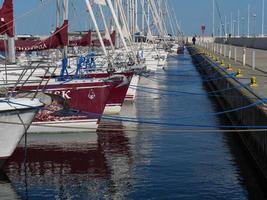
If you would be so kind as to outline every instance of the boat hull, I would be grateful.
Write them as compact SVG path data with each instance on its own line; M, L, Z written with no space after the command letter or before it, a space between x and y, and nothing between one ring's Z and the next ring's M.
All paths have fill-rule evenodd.
M114 115L119 114L122 108L122 104L107 104L104 111L104 114L109 115Z
M125 100L128 100L129 97L129 93L131 93L130 95L133 96L129 99L131 100L135 98L135 95L136 91L130 91L132 90L128 87L133 84L137 86L139 78L131 72L122 72L120 73L115 73L115 75L123 75L127 77L129 81L129 84L120 87L116 87L112 88L109 99L108 98L107 104L104 111L104 114L119 114L121 110L121 108ZM109 73L92 73L87 75L85 75L89 78L106 78L111 75L107 74Z
M96 132L96 131L98 127L98 120L96 119L87 119L83 120L68 120L64 121L40 122L33 122L28 131L28 133L64 133L83 132Z
M127 92L125 100L128 101L134 101L136 97L137 90L136 89L138 85L140 77L139 75L134 75L132 78L130 85L131 86L133 87L129 87Z
M22 138L29 127L38 110L42 105L41 103L37 105L37 101L35 102L36 104L28 104L29 100L28 102L24 101L15 101L14 103L6 102L4 103L8 105L7 107L6 105L6 110L1 109L0 113L0 168L4 164L5 160L11 156L16 148L21 139ZM2 102L1 108L5 106ZM21 108L16 108L19 107Z
M63 83L60 82L46 85L45 87L39 90L44 90L48 94L52 94L60 96L66 101L70 109L86 112L93 114L102 114L103 112L111 91L114 86L113 83L107 82L86 82L86 79L84 82L82 81ZM38 90L39 85L33 86L25 86L19 89L26 91L34 91ZM92 117L95 118L95 116Z

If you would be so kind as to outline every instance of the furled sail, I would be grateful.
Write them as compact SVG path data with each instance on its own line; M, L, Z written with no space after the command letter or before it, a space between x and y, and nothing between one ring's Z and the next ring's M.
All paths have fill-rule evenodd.
M4 0L2 8L0 10L0 35L2 35L6 34L10 37L14 37L13 15L13 0Z
M57 28L56 29L54 33L49 37L43 40L27 40L19 39L15 40L15 45L16 51L37 51L50 49L54 49L68 45L68 22L69 21L65 20L62 26ZM5 41L1 40L0 43L0 51L5 51Z

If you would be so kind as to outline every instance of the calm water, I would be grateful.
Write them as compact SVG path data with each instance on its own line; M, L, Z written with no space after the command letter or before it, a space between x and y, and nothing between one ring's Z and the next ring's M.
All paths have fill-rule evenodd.
M174 128L155 125L151 126L126 122L105 122L103 126L120 130L101 132L97 134L89 133L57 134L36 134L28 135L27 162L24 162L25 152L22 143L17 149L14 155L7 164L4 173L0 177L0 199L21 199L38 200L61 199L178 199L186 200L211 199L265 199L264 187L245 153L242 149L237 137L232 134L212 133L202 133L194 132L190 133L174 132ZM214 126L227 123L225 119L215 118L206 114L220 110L214 100L204 95L195 96L176 93L172 95L160 95L154 92L147 92L139 91L137 100L135 104L125 104L122 116L126 116L142 118L158 118L163 123L169 122L183 124L200 124ZM144 86L153 88L157 87L164 90L175 90L205 94L206 90L188 55L170 57L169 66L162 70L158 70L157 75L150 79L142 78L141 82ZM138 132L128 130L137 128ZM154 81L156 76L159 81Z

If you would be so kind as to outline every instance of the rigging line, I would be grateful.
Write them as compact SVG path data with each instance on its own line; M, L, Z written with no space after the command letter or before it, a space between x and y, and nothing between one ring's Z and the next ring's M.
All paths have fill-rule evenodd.
M167 76L166 79L152 78L151 76L150 78L146 77L145 78L154 80L158 81L157 80L160 82L162 82L166 81L174 83L184 82L188 82L192 83L191 82L195 83L197 81L195 80L168 80ZM226 76L219 77L217 78L204 80L202 79L203 82L211 82L215 81L224 80L229 78L233 78L236 74L237 73L232 73ZM201 76L198 77L201 79Z
M223 30L224 35L226 35L225 30L225 26L227 26L223 24L223 20L221 14L221 13L218 2L216 1L218 0L215 0L215 2L217 10L220 20L221 25Z
M196 75L194 74L154 74L156 78L157 77L163 77L167 78L171 77L169 78L178 77L186 78L189 77L196 78L200 78L201 76L202 80L208 80L212 78L215 78L216 75L220 73L218 72L216 72L210 75L206 75L197 73ZM196 71L191 71L194 72L198 72Z
M199 82L197 81L190 81L192 82L188 81L184 81L182 80L180 81L168 81L169 86L175 86L173 85L178 86L182 86L195 84L199 84ZM144 78L155 83L165 83L167 82L167 78L165 81L164 79L160 80L154 78L150 78L145 76L141 76ZM181 85L176 85L179 84Z
M246 97L242 96L241 96L235 95L237 96L231 95L219 95L213 94L215 95L209 94L211 95L204 93L197 93L191 92L193 93L187 92L183 92L169 93L153 92L153 89L144 89L136 87L132 87L130 86L131 89L136 89L138 91L146 93L159 95L164 96L173 96L180 97L186 95L192 95L202 97L202 96L213 97L219 97L224 98L226 97L234 99L246 99ZM259 99L255 97L256 98L251 98L251 100L255 99Z
M230 113L237 112L246 109L263 104L264 107L267 100L267 99L263 99L245 106L222 111L213 113L205 113L205 116L217 116ZM141 122L142 121L137 121L138 119L139 118L135 118L119 117L110 115L106 115L94 113L92 112L81 111L76 115L82 114L86 116L93 117L91 116L97 117L101 117L104 119L112 119L117 120L134 119L136 119L130 122ZM37 110L41 109L39 108L33 107L29 105L22 104L10 101L11 100L0 100L0 102L4 102L9 103L13 105L18 105L23 106L28 108L32 108ZM42 108L42 110L45 110L54 112L54 110L50 110L46 108ZM199 117L204 116L202 115L198 115ZM190 117L186 117L188 118L192 118L192 117L191 115ZM185 119L185 117L184 117L180 119ZM197 116L192 116L195 117ZM155 123L154 121L153 123Z
M96 133L98 133L101 131L125 131L138 132L142 132L147 131L151 133L154 132L158 133L159 132L171 132L178 133L176 132L183 133L251 133L266 132L267 130L266 128L261 128L241 129L216 129L212 128L208 129L195 129L197 128L192 129L186 128L188 129L165 129L167 128L162 129L153 127L150 128L149 126L147 127L139 127L139 129L134 128L136 127L116 128L97 128ZM85 131L83 130L92 131L92 129L95 133L95 128L89 128L77 126L69 127L65 126L54 126L42 124L32 124L33 125L31 126L44 127L62 128L65 129L77 129L77 131ZM20 123L12 122L6 122L0 121L0 124L6 124L21 125ZM27 124L30 126L31 124Z
M130 122L140 124L158 125L160 125L166 127L175 127L192 128L226 128L224 129L231 128L246 128L250 129L253 128L257 128L266 129L267 127L267 126L248 126L250 125L244 126L239 126L221 125L218 126L214 125L210 125L192 124L186 124L168 123L155 122L147 121L139 121L127 120L123 120L124 123L125 122ZM110 119L108 120L115 121L123 121L119 119Z
M133 127L117 129L118 128L97 128L97 131L95 128L91 128L76 126L69 127L67 126L61 126L53 125L53 126L45 124L35 124L29 123L25 125L31 126L56 128L69 129L73 129L82 130L95 131L99 133L99 131L127 131L142 132L146 131L153 132L160 132L158 131L165 132L180 132L185 133L183 132L195 133L193 132L200 133L250 133L265 132L267 131L267 127L259 126L229 126L227 125L222 127L229 127L224 129L219 126L208 126L208 128L203 129L205 128L199 129L199 127L198 126L194 128L182 128L168 129L164 128L161 129L153 127L149 128L145 127L139 127L140 129ZM18 122L12 122L0 121L0 125L1 124L22 125Z
M209 128L215 128L219 126L204 125L194 124L185 124L169 123L157 121L145 120L139 120L135 118L117 117L113 116L103 115L95 113L85 112L81 112L76 114L83 114L86 116L93 117L93 116L97 117L101 117L102 119L114 121L125 122L130 122L140 124L159 125L163 126L176 127L190 127ZM225 111L214 113L206 114L206 116L218 116L224 114L235 112L249 108L259 105L263 103L263 101L260 101L246 106ZM220 128L266 128L267 126L234 126L223 125L218 127ZM15 105L21 105L21 104L8 101L11 103ZM24 105L25 107L29 107L31 108L32 107L28 105ZM4 102L6 101L2 100L0 101ZM33 107L33 109L38 109L34 107ZM184 117L180 119L185 119L185 117ZM193 116L189 117L187 118L193 118L191 117Z
M236 89L245 88L246 85L241 85L237 87L232 87L214 91L205 93L200 93L184 91L176 90L168 90L156 88L141 86L130 85L130 87L134 89L143 88L145 90L151 90L167 92L172 93L179 93L193 95L201 95L208 96L206 95L210 96L215 93L219 93L224 92L230 90ZM159 94L161 94L160 92Z

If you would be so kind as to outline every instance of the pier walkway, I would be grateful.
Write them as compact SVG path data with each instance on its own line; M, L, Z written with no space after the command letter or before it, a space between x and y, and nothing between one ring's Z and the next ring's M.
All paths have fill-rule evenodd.
M225 110L229 109L233 109L237 111L231 113L237 119L232 122L237 125L241 123L245 127L252 127L250 133L244 134L240 133L242 140L248 149L266 179L267 179L267 137L266 128L263 128L256 131L257 127L267 127L267 108L266 104L267 96L267 67L264 67L264 60L267 59L263 56L267 51L257 50L251 49L258 52L262 59L257 61L262 65L259 67L255 67L255 60L252 66L247 62L250 59L248 55L242 56L242 62L240 61L240 57L237 56L240 48L214 44L202 43L198 48L191 48L190 52L195 61L200 72L206 76L211 77L206 83L213 91L220 91L219 94L224 98L219 98L218 101ZM231 57L231 48L235 48L235 56ZM254 84L250 83L252 78L255 80ZM247 53L247 48L244 52ZM256 55L252 57L255 59Z
M256 77L257 87L251 87L251 90L255 92L259 97L267 99L267 50L254 49L250 48L239 47L230 45L214 43L199 43L200 46L206 48L208 51L213 53L218 56L220 61L224 61L226 66L231 63L232 70L227 70L231 73L235 73L239 70L241 70L242 77L238 79L241 83L247 85L251 82L251 78Z

